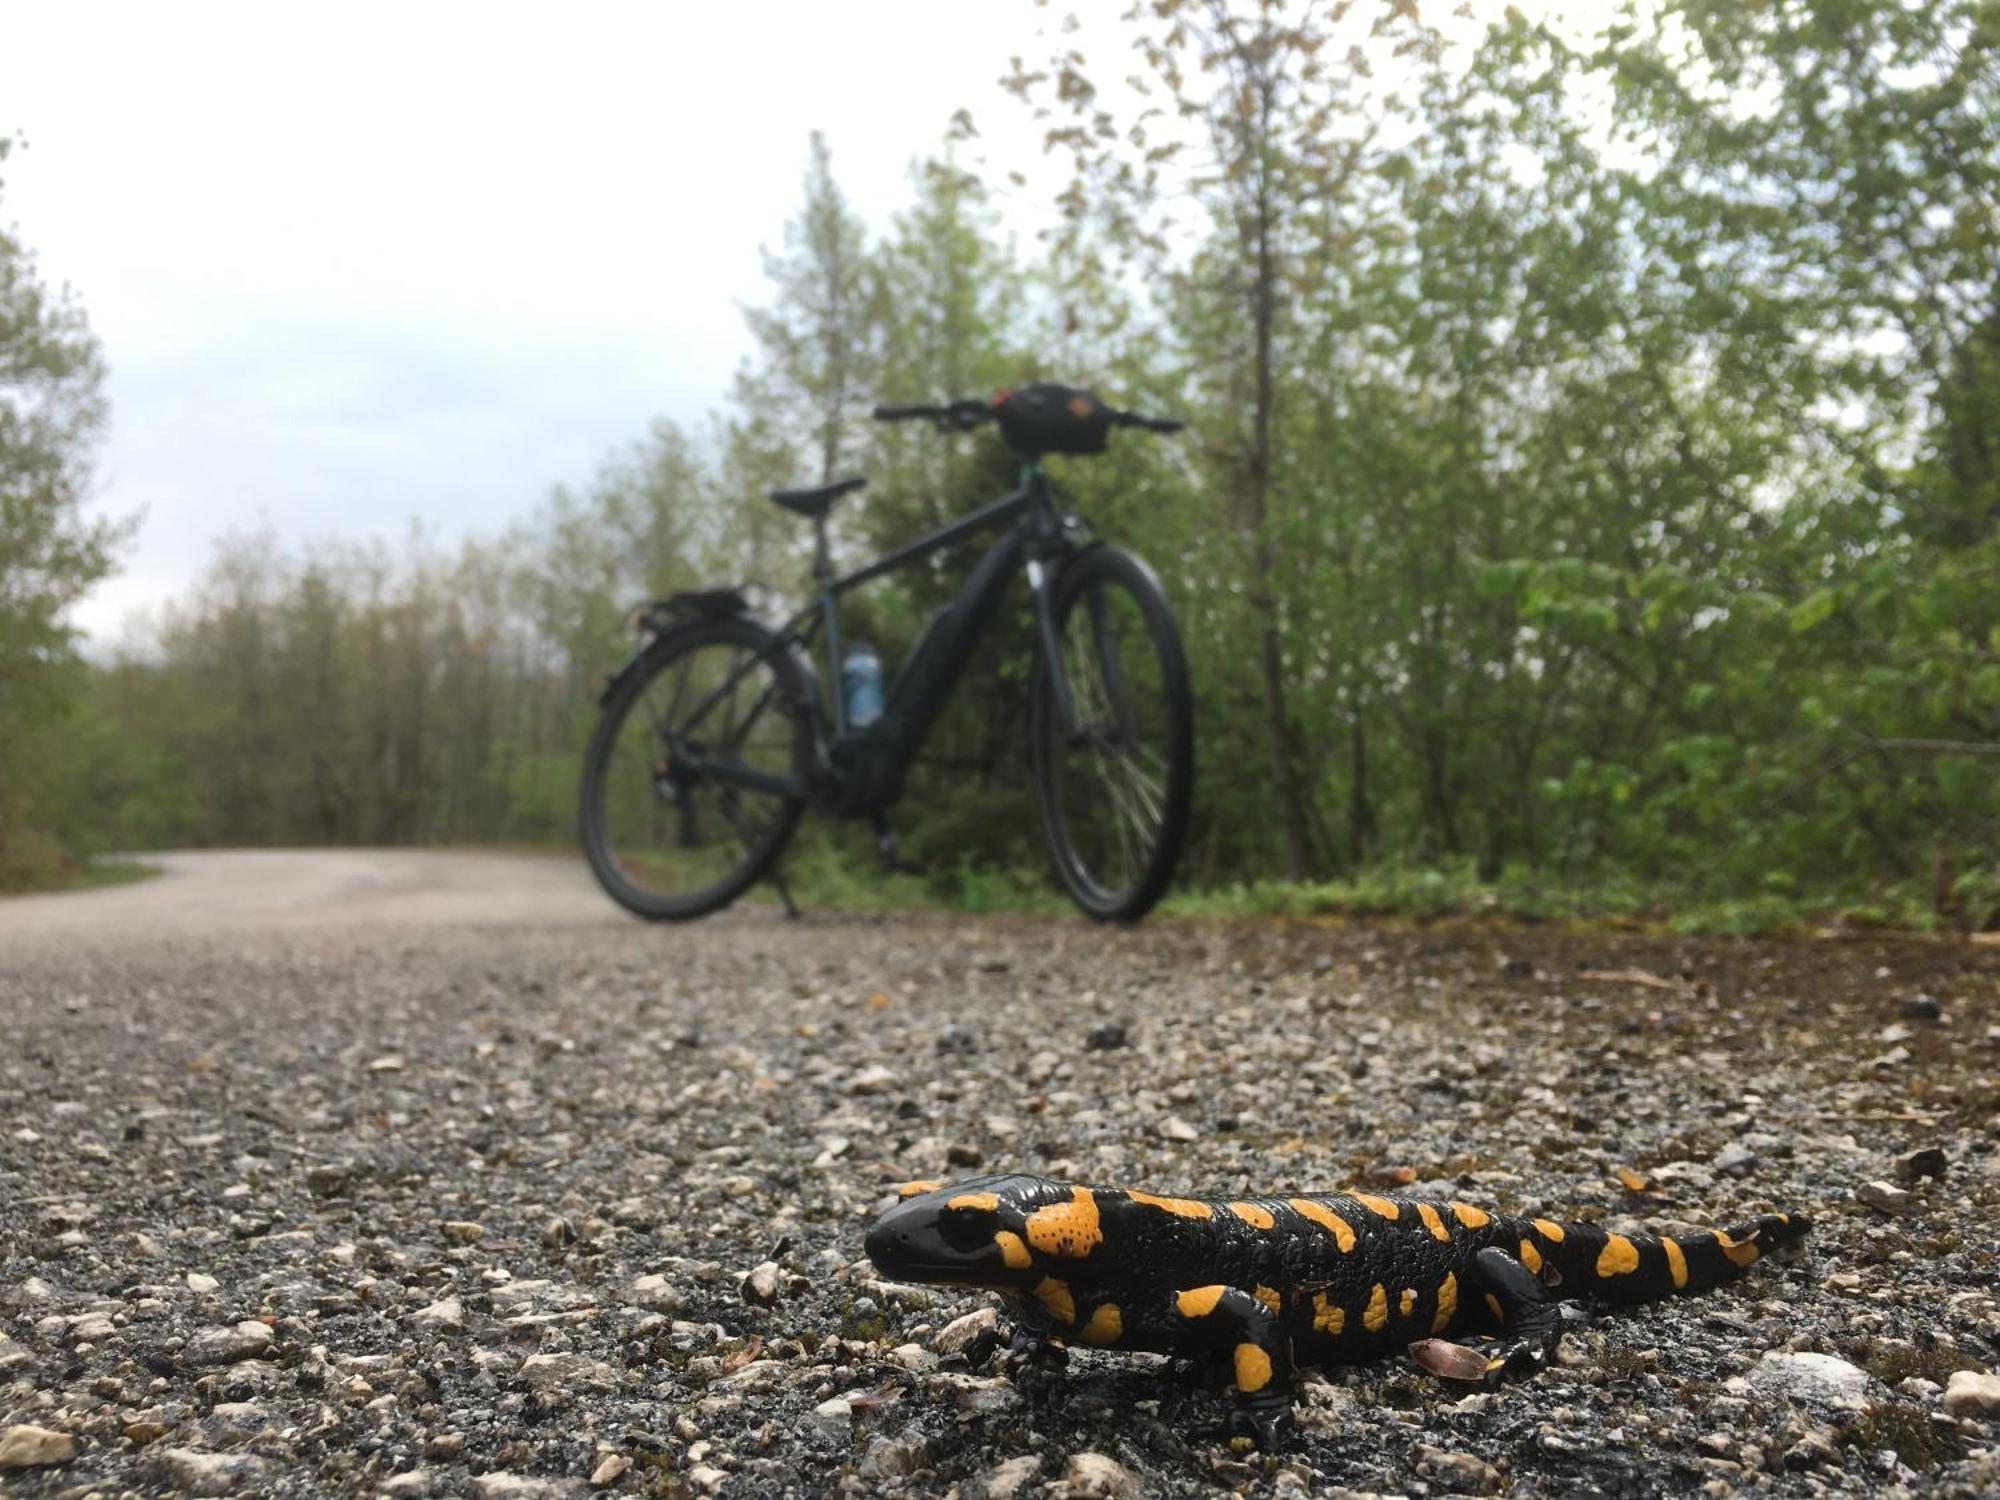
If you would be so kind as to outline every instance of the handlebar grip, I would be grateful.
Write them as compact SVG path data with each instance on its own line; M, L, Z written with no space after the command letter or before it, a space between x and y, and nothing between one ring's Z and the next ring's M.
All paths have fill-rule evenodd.
M1181 431L1186 425L1185 420L1173 418L1155 418L1128 411L1115 411L1109 414L1112 424L1117 426L1136 427L1163 434Z
M873 408L872 415L875 420L891 421L939 415L939 408L931 406L895 406L883 404L878 404Z

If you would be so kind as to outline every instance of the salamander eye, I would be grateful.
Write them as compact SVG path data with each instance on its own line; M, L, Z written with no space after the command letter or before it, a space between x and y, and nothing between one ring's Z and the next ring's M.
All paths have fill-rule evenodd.
M945 1238L954 1243L971 1245L991 1239L998 1222L998 1215L992 1208L970 1204L949 1204L939 1215L939 1226Z

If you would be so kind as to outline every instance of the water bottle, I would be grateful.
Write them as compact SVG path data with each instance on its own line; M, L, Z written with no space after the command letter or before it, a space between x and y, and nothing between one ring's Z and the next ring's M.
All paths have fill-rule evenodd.
M880 658L872 645L864 641L855 641L846 648L842 665L842 685L849 729L862 730L880 717L883 709L883 690Z

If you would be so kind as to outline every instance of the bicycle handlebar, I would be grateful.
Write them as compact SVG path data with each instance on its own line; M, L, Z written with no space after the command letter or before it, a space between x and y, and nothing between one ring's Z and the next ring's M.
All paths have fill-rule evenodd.
M945 404L895 405L877 404L871 413L875 420L892 421L925 419L933 421L941 430L966 430L996 418L996 403L976 398L964 398ZM1149 417L1135 412L1111 410L1107 412L1111 426L1134 427L1162 434L1180 431L1187 425L1183 419Z
M1136 427L1162 434L1168 434L1182 430L1186 424L1183 419L1149 417L1134 412L1113 410L1109 415L1112 426Z
M879 404L872 409L875 420L889 421L928 419L944 430L963 430L994 419L996 415L992 403L975 399L962 399L943 405L906 405L896 406Z

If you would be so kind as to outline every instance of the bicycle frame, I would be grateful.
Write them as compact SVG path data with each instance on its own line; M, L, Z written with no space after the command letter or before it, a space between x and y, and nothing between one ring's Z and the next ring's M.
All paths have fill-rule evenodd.
M698 758L700 773L716 781L769 793L799 796L819 810L848 817L880 812L900 797L902 780L999 608L1008 581L1025 566L1030 581L1038 637L1061 726L1068 735L1077 732L1074 704L1048 600L1049 569L1078 548L1079 521L1059 511L1044 470L1030 462L1017 489L845 575L832 574L824 515L815 518L814 598L779 628L771 645L739 666L698 704L689 719L694 723L772 652L808 647L816 633L823 634L831 701L829 713L812 712L817 774L810 782L736 763ZM957 595L934 616L890 686L881 715L858 733L850 727L841 681L842 647L838 597L972 535L995 526L1007 527L976 563ZM753 709L752 720L768 706L768 698Z

